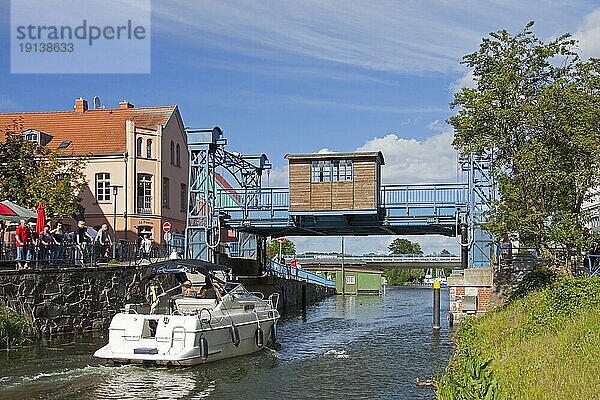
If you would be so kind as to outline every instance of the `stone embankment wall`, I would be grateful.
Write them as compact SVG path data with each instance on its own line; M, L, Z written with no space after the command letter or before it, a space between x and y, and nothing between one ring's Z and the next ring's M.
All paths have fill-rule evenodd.
M113 316L128 303L145 303L145 289L141 283L144 268L118 266L93 268L55 268L42 270L20 271L0 271L0 300L22 313L30 317L36 330L43 334L54 334L107 329ZM275 277L253 277L241 281L249 290L263 292L266 298L274 292L280 293L279 310L283 314L299 311L302 307L302 283L294 280L287 280ZM334 290L308 283L306 290L307 304L312 304L334 293Z
M116 267L51 269L34 271L0 271L0 299L13 308L31 318L35 328L42 334L53 334L107 329L113 315L123 308L126 303L144 302L144 294L139 283L143 269L117 266Z
M283 315L299 311L302 309L302 282L297 280L288 280L272 276L266 276L262 277L247 277L240 280L249 291L255 291L263 293L266 298L277 291L280 295L278 307L279 311ZM330 296L335 294L335 289L313 284L306 284L306 301L307 305L311 305Z

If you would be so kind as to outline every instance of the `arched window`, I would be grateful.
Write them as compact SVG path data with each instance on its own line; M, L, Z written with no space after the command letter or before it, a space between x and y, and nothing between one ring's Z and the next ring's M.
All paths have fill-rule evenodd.
M152 159L152 139L147 139L146 152L146 158L150 159L151 157Z
M137 157L141 157L142 155L142 138L137 138L136 145L136 155Z
M174 154L175 152L174 143L172 140L170 143L170 163L172 166L175 162L175 158Z
M180 146L178 143L176 146L176 164L177 166L181 166L180 159Z

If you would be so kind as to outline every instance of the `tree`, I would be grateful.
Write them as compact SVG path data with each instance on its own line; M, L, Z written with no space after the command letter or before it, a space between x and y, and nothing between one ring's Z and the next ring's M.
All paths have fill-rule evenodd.
M424 254L419 243L414 243L406 239L401 238L397 238L392 241L388 247L390 253L395 254Z
M588 250L594 238L585 228L586 218L581 208L591 189L600 185L600 60L593 58L584 63L576 53L576 43L567 33L545 44L531 31L532 21L522 31L513 36L505 30L491 33L489 38L484 38L477 51L464 57L462 63L473 69L476 88L464 88L454 96L451 106L459 111L447 121L455 128L454 145L462 156L487 153L493 158L492 172L497 184L499 199L493 203L485 228L499 238L518 233L522 243L537 247L546 259L557 266L561 258Z
M69 157L43 146L39 146L32 142L24 139L21 134L22 130L22 125L18 120L11 125L3 129L4 141L0 143L0 192L2 196L2 200L7 199L27 208L34 209L41 203L45 205L46 215L59 217L81 215L83 211L81 200L78 196L86 185L83 170L86 160L81 157Z
M296 255L296 250L294 242L286 238L281 246L283 255ZM274 239L269 242L267 249L267 255L269 259L279 255L279 250L280 246L279 242L275 239Z
M450 256L451 254L447 249L443 249L440 253L440 256Z

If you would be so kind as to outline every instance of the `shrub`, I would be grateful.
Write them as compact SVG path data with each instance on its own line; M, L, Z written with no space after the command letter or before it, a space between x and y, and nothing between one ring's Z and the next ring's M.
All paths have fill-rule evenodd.
M22 343L26 334L30 329L30 324L26 317L10 308L0 304L0 348L7 348L11 346L17 345Z
M509 301L515 300L523 297L533 291L544 289L556 281L558 275L546 268L543 268L538 270L531 272L523 277L523 279L509 297Z

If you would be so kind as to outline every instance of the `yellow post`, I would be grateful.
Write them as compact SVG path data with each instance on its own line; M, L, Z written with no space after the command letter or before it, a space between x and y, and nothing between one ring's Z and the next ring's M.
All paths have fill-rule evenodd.
M441 284L440 280L435 279L433 282L434 297L433 302L433 329L438 330L440 329L440 298Z

